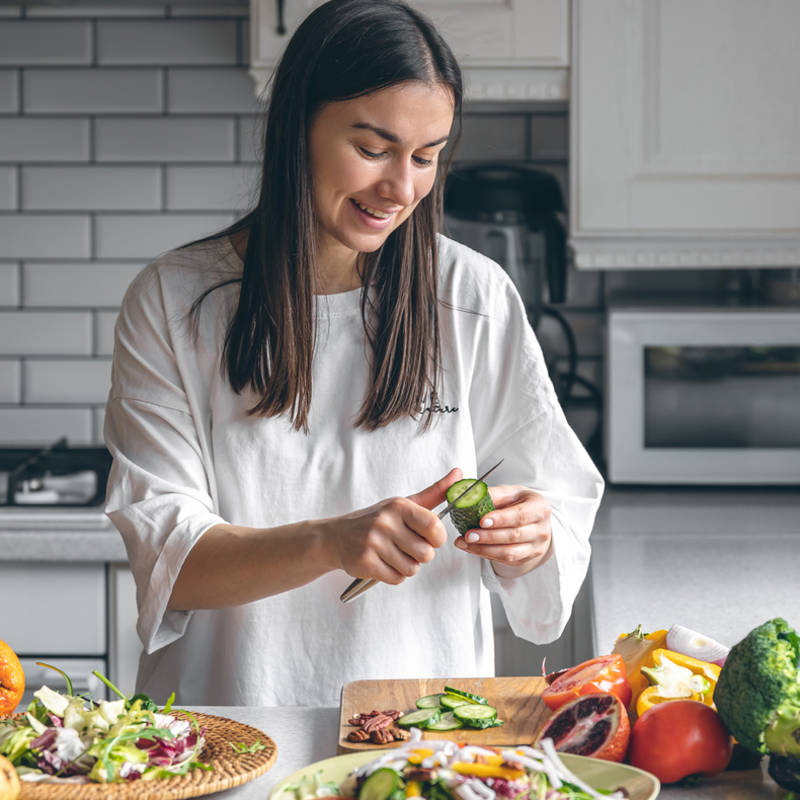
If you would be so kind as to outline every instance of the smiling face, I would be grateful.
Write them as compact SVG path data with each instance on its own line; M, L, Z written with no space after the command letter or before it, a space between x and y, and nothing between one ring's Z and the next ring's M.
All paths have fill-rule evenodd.
M454 104L452 92L446 86L415 81L394 86L360 97L326 104L316 113L310 128L310 148L315 207L320 229L319 255L322 274L337 275L339 287L353 288L357 253L377 250L390 234L409 217L417 205L432 190L437 172L438 155L445 146L453 120Z

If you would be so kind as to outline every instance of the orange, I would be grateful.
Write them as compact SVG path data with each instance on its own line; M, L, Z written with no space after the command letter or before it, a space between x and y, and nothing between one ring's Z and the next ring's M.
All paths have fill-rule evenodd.
M0 640L0 717L9 715L16 709L22 698L25 687L25 679L22 666L16 654L8 644Z

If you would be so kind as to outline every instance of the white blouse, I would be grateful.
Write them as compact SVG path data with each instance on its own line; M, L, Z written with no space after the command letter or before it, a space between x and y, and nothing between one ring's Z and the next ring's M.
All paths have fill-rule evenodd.
M368 381L368 351L360 311L360 290L319 297L309 433L295 431L286 415L266 419L248 414L254 395L233 392L219 363L225 332L240 287L237 282L211 292L202 304L194 332L187 312L206 287L240 273L243 265L227 239L170 252L144 269L128 289L117 323L112 381L106 414L105 439L114 458L105 510L123 537L137 586L138 630L144 649L136 688L163 702L173 690L182 705L338 705L342 684L356 679L490 676L495 671L489 590L498 593L517 636L541 643L557 638L567 623L590 558L589 535L603 490L603 480L564 417L548 376L542 354L516 289L500 266L460 244L440 238L440 317L444 370L438 398L420 397L420 407L434 406L434 423L425 433L414 419L400 420L373 432L352 427ZM387 497L418 492L458 465L466 477L478 475L501 458L505 460L488 482L527 485L544 495L552 505L553 555L541 566L520 579L499 579L486 561L446 543L418 573L398 586L380 584L348 605L337 598L353 577L335 570L299 588L244 605L215 610L169 611L165 608L185 557L207 529L220 523L267 527L343 514Z

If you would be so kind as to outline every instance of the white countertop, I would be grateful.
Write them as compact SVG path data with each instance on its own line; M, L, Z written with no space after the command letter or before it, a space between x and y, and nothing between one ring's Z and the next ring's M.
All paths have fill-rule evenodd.
M611 489L604 499L592 537L591 588L594 617L594 653L609 653L617 637L641 623L646 630L668 628L676 622L709 635L730 646L743 638L753 628L774 616L783 616L795 627L800 629L800 581L796 580L800 557L800 492L796 489L705 489L685 490Z
M128 560L121 537L105 515L101 507L84 507L68 508L19 506L21 507L0 507L0 552L4 561L28 561L33 560L111 562Z

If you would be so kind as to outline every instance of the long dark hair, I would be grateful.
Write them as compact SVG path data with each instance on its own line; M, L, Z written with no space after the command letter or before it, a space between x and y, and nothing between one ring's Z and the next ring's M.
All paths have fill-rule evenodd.
M355 98L393 85L414 81L445 85L453 92L456 121L460 123L462 82L460 70L451 50L429 20L401 0L330 0L308 15L291 39L273 77L266 123L261 189L255 209L214 238L249 231L238 303L227 330L222 362L234 391L252 390L259 398L249 413L272 417L290 410L294 428L307 430L312 387L317 231L309 148L309 129L316 113L327 103ZM372 352L369 386L354 424L373 430L398 419L422 413L422 402L437 386L442 368L438 320L437 235L442 210L442 185L449 161L443 161L432 190L375 253L360 253L358 264L362 281L361 314ZM208 292L196 300L194 312Z

